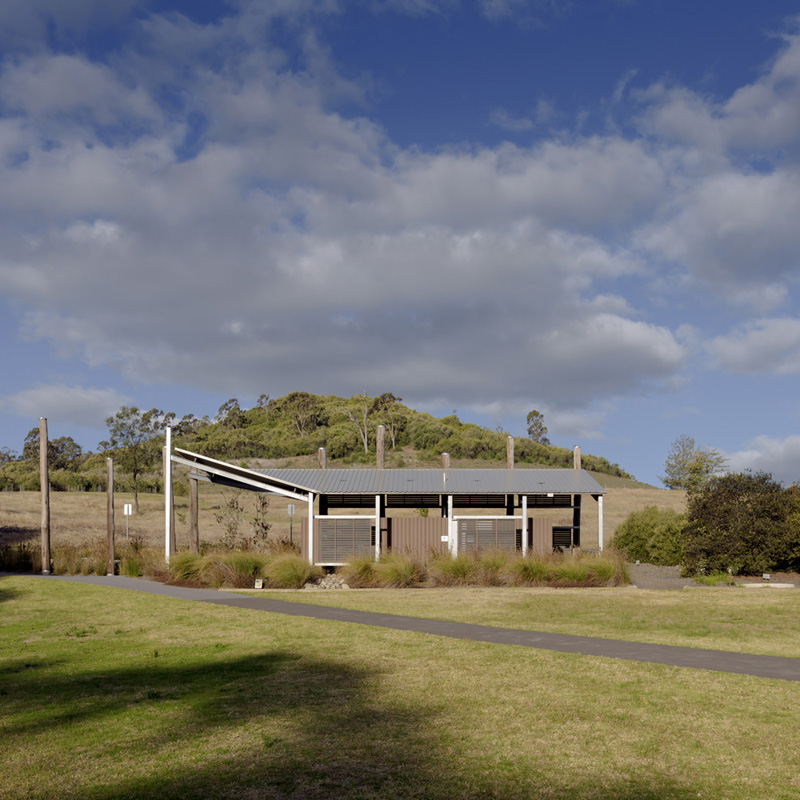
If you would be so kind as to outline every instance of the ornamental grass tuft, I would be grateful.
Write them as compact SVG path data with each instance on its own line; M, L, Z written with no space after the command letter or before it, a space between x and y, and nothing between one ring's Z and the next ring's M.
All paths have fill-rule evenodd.
M388 553L380 558L374 565L374 570L379 586L387 588L402 588L412 586L417 586L422 582L425 572L423 565L410 554L402 553Z
M477 570L477 560L474 554L461 553L452 558L448 553L437 554L430 557L428 564L428 577L434 585L443 586L460 586L474 583Z
M270 585L275 588L299 589L309 582L320 578L324 573L321 567L310 565L303 557L290 552L279 555L267 563L263 571Z
M506 551L496 549L479 552L477 560L477 580L480 585L489 586L502 586L508 583L507 573L510 559L510 554Z
M344 566L339 570L339 573L346 583L353 588L373 588L379 586L379 581L376 569L376 564L372 555L363 553L354 556L348 560Z
M537 554L530 554L525 557L516 559L511 562L509 573L512 584L518 586L545 586L552 580L554 566L552 557L548 558Z

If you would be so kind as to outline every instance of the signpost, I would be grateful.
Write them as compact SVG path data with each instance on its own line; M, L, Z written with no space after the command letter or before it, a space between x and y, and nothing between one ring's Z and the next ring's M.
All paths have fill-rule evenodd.
M290 544L293 544L293 516L295 512L295 504L288 504L287 509L290 516Z
M123 508L123 512L126 519L126 544L130 543L129 542L129 518L132 513L132 504L125 503Z

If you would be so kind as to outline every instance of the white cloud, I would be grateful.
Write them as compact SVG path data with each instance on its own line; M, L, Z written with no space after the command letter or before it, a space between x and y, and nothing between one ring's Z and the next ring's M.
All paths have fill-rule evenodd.
M700 179L683 193L678 211L670 220L655 224L641 234L643 245L670 260L686 264L697 276L719 286L732 298L749 303L759 308L768 308L784 299L786 283L795 281L800 265L800 229L796 223L800 212L800 172L791 166L766 175L737 173L732 171Z
M728 335L716 337L707 344L707 349L720 367L738 373L771 373L781 375L793 375L800 374L800 320L793 318L756 319Z
M750 443L747 448L727 455L729 469L734 472L747 471L763 471L771 473L774 478L788 485L800 481L800 436L793 435L782 439L765 436L759 436Z
M68 425L72 424L89 427L96 427L98 422L113 414L123 405L132 403L130 398L112 389L100 389L62 384L47 385L41 384L33 388L0 398L0 409L9 412L35 420L41 417L57 420L60 425Z

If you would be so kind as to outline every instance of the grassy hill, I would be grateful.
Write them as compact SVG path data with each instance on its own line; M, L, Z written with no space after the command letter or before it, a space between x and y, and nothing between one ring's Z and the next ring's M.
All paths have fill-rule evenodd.
M172 426L174 445L219 459L257 466L315 466L318 449L325 447L330 467L374 465L377 426L385 427L385 465L389 468L439 466L441 452L450 453L452 468L506 466L506 433L461 421L455 414L439 418L410 408L393 395L341 397L294 392L275 400L262 395L255 407L244 409L234 397L222 405L214 419L185 415L181 420L160 411L150 416L148 425L136 433L140 491L158 490L164 423ZM85 454L67 437L55 441L50 478L54 490L88 490L105 488L105 457L113 456L121 474L131 472L132 448L117 443L100 442L100 452ZM0 468L0 489L38 490L38 431L33 430L26 439L21 458L7 458ZM538 443L527 437L515 437L515 462L519 467L532 466L570 468L574 461L570 449ZM618 480L623 485L636 484L631 475L601 456L582 454L582 466L595 474L604 486Z

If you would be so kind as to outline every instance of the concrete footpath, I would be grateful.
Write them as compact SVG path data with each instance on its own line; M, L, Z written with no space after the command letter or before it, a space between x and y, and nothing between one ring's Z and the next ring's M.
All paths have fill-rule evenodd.
M737 653L723 651L511 629L335 608L242 595L221 591L171 586L148 580L115 576L24 576L56 581L71 581L144 592L173 598L296 616L498 644L513 645L538 649L626 660L800 682L800 659L794 658Z

